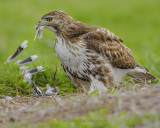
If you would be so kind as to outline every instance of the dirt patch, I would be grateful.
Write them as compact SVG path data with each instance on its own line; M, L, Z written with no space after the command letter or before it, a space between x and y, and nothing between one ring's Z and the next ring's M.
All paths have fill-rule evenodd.
M38 123L42 121L45 121L57 119L69 120L74 118L75 117L80 116L85 114L89 111L94 111L98 109L99 108L106 108L110 115L115 115L120 112L123 111L129 112L133 112L137 114L142 114L147 112L154 113L159 113L160 111L160 84L145 86L140 85L136 85L131 87L122 87L118 89L116 89L114 94L110 93L105 95L99 95L87 96L83 94L78 94L63 96L58 96L58 95L50 97L15 97L11 100L4 102L1 98L0 103L0 123L4 123L7 121L20 121L24 122L26 121L32 123Z

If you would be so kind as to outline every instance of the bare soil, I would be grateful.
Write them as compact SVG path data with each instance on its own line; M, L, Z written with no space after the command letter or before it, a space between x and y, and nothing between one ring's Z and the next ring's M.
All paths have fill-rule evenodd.
M0 124L4 124L6 122L13 122L20 121L26 123L24 122L35 123L39 123L39 122L52 120L53 121L57 119L67 120L71 120L75 117L80 116L85 114L89 111L94 111L100 108L106 108L108 111L110 115L115 115L120 112L123 111L129 112L133 112L137 114L142 114L147 112L154 113L159 113L160 115L160 84L144 86L145 85L136 84L135 86L127 87L123 87L117 88L115 93L114 94L110 93L105 95L97 95L87 96L83 94L77 94L64 96L54 95L56 96L40 97L13 97L12 100L8 100L0 99Z

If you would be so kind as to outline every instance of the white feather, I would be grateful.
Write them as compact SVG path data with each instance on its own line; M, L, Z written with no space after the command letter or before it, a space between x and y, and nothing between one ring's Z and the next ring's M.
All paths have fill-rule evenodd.
M38 72L42 70L43 68L43 66L37 66L37 68Z
M39 57L36 55L32 55L31 57L32 61L33 61Z
M26 40L21 44L21 48L23 48L23 49L27 47L28 45L27 46L28 40Z

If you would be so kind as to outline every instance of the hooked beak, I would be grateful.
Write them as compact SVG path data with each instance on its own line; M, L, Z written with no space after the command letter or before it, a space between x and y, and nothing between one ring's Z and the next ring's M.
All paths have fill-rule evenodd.
M40 20L36 23L35 27L37 31L40 27L40 26L43 27L41 26L45 27L50 26L49 24L45 24L40 21L42 20Z
M38 24L40 24L42 26L51 26L48 24L42 23L40 19L37 23Z

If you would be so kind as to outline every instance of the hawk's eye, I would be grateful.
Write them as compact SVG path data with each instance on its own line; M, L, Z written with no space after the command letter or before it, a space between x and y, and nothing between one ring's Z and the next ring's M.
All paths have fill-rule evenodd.
M53 18L51 17L49 17L45 19L49 22L51 22Z

